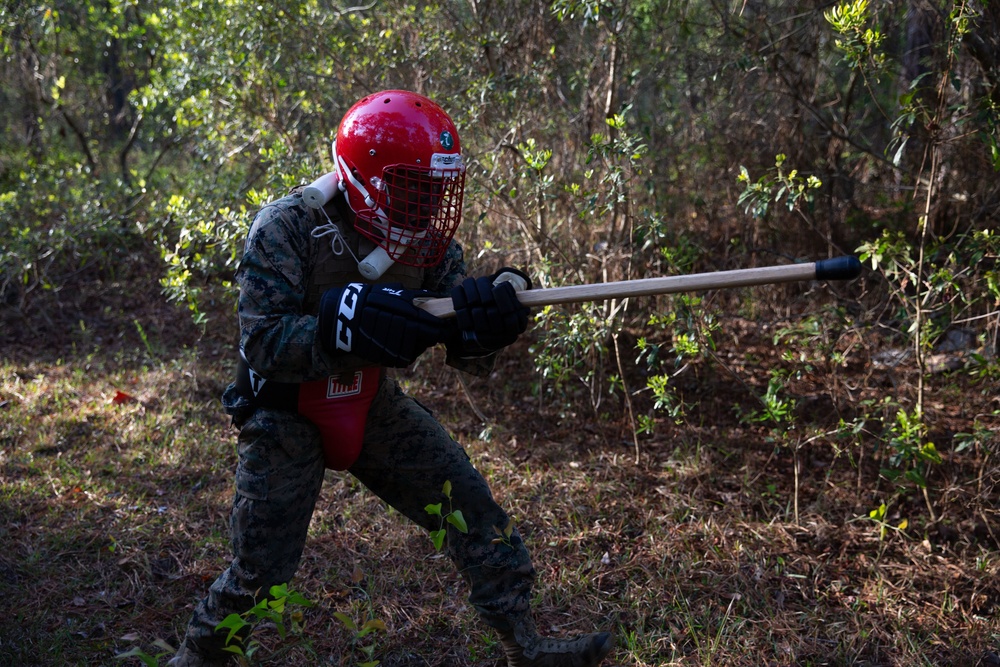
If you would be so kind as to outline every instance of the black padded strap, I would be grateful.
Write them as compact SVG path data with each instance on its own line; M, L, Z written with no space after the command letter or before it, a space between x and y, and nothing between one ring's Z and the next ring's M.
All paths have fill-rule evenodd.
M253 370L241 353L237 366L235 384L238 392L255 406L297 412L298 406L299 383L285 383L267 380Z

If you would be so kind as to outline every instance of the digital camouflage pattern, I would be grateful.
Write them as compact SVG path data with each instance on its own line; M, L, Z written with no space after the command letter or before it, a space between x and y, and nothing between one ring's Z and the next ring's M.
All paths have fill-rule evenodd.
M508 541L495 543L496 529L504 530L510 518L495 502L487 484L464 450L426 409L402 391L394 380L385 377L369 410L361 455L348 471L391 506L426 530L438 529L438 518L427 514L424 506L442 501L442 486L451 481L453 505L462 510L468 526L466 535L449 526L447 553L470 586L470 601L486 623L504 633L527 614L535 569L516 529ZM230 520L234 558L196 607L184 643L202 655L219 656L226 636L213 628L229 614L245 612L256 603L255 597L275 584L288 582L296 572L325 473L320 432L311 422L292 412L254 407L230 385L223 397L224 406L240 429L234 500ZM237 277L241 289L238 306L242 350L251 366L268 379L297 383L370 366L369 362L349 354L330 355L318 341L316 284L332 286L331 281L362 282L354 258L333 254L329 237L314 237L318 216L294 193L263 208L253 222ZM404 266L396 276L390 271L383 279L445 295L466 276L461 247L453 242L441 264L427 271ZM449 357L448 363L476 373L489 373L493 358L466 360ZM340 225L344 241L361 258L366 250L358 236ZM328 204L330 219L339 223L336 209Z
M319 302L326 289L352 282L367 282L358 271L356 258L361 259L374 249L374 245L341 221L342 198L338 197L323 210L329 218L306 206L297 191L288 196L266 205L256 216L249 232L237 275L240 291L238 310L241 333L241 349L251 367L267 379L282 382L300 382L318 379L372 365L354 354L328 354L317 335ZM378 282L400 282L410 289L422 289L444 297L467 275L462 248L453 240L440 264L428 270L394 264ZM333 224L342 240L341 253L334 253L331 233L320 236L313 232ZM462 370L483 372L481 363Z

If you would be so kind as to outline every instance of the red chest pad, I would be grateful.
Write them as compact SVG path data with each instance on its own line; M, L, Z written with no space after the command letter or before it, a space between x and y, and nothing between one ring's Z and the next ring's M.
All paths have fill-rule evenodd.
M308 419L319 428L321 434L326 468L341 470L349 468L360 455L368 412L377 390L381 376L381 368L375 366L364 368L349 374L333 376L320 380L302 383L299 388L298 399L298 413Z

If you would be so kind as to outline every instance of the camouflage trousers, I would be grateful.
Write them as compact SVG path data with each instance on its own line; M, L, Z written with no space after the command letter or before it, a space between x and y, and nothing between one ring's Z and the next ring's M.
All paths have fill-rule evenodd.
M508 525L508 515L497 505L487 484L460 445L452 439L427 409L403 393L394 380L384 379L369 411L361 455L348 471L391 506L427 531L440 528L439 519L425 512L426 505L441 502L444 482L451 480L453 507L461 509L469 529L464 534L449 526L446 551L470 588L469 600L486 624L504 632L529 611L530 591L536 574L516 528L507 543L493 543L497 529ZM220 575L194 610L184 642L208 657L220 654L226 634L216 632L214 627L230 613L242 613L256 604L255 594L292 579L301 559L311 517L322 485L325 471L319 433L315 426L294 413L259 408L242 424L238 440L239 458L230 524L234 557L229 568Z

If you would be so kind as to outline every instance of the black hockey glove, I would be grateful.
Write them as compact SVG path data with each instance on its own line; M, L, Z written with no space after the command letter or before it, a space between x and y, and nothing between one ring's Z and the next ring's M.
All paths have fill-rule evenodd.
M516 293L522 289L531 289L532 283L527 275L516 269L506 267L491 276L466 279L452 290L451 297L456 314L457 332L453 333L448 345L449 349L464 357L484 356L511 344L526 330L530 313L529 309L518 301Z
M327 290L321 300L319 316L319 333L325 349L333 354L339 351L352 353L376 364L392 367L404 367L409 365L428 348L444 340L446 336L447 323L412 304L415 297L432 296L429 292L421 290L409 290L397 283L374 285L351 283L345 286Z

